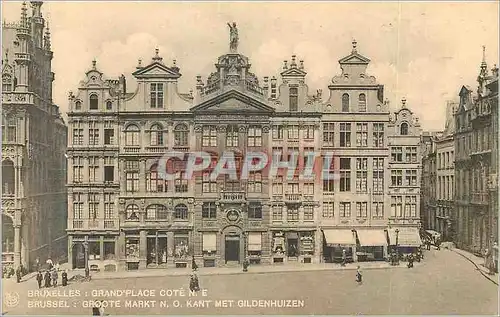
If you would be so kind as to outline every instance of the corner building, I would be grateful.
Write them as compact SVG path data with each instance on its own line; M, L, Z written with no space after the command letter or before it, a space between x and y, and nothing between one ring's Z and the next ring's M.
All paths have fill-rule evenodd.
M352 53L340 60L342 75L335 77L330 88L330 96L325 101L320 90L312 95L306 83L307 72L303 62L295 56L285 63L279 77L264 77L262 84L251 70L250 60L234 48L217 59L214 72L205 81L198 75L195 93L179 94L177 86L181 73L175 61L168 67L158 51L146 67L140 61L134 73L138 86L131 93L127 90L125 78L106 80L94 61L75 95L71 93L69 118L72 131L69 152L71 156L68 229L70 257L75 267L84 267L87 253L90 266L106 270L130 270L154 267L191 267L193 258L200 267L240 265L247 258L251 264L297 263L316 263L338 259L338 252L347 247L353 260L383 259L386 254L390 204L388 192L389 142L391 134L388 103L383 101L383 87L365 73L369 60L357 53L355 41ZM334 168L341 176L339 180L305 179L297 173L290 179L282 172L270 180L267 170L250 173L248 179L235 180L223 175L216 180L210 180L209 173L225 150L234 153L238 176L248 152L281 152L281 162L293 159L297 153L322 152L318 160L328 152L334 152ZM175 180L161 180L158 161L168 150L179 152L205 151L211 154L214 162L206 171L188 180L184 178L186 159L169 160L166 168L180 173ZM396 218L412 217L414 227L419 223L419 217L405 214ZM299 154L298 164L303 167L306 159Z
M52 101L52 85L55 75L52 71L51 65L53 56L50 30L42 14L42 1L32 1L30 11L25 2L21 6L20 20L13 22L4 22L2 29L2 175L2 266L18 268L21 264L25 269L34 270L37 258L42 265L49 257L54 261L64 260L66 255L66 230L67 207L65 180L66 174L66 156L67 128L58 107Z

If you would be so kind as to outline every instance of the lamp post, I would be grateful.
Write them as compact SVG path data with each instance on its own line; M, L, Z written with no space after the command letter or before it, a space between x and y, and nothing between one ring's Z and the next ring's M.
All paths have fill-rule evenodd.
M397 265L399 265L399 250L398 246L399 242L398 244L399 240L398 242L399 236L399 229L397 229L395 230L396 236L396 251Z

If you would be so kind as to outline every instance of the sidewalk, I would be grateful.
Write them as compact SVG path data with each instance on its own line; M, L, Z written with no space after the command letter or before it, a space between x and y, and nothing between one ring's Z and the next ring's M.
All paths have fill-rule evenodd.
M406 262L401 262L400 266L391 266L386 262L368 262L364 263L350 263L343 267L338 264L329 263L311 264L297 264L275 265L257 265L248 267L248 272L243 272L242 267L220 268L199 268L197 272L198 276L221 275L250 274L281 273L288 272L321 271L333 271L356 270L358 265L364 270L406 268ZM129 278L152 277L175 276L187 276L191 274L191 269L150 269L134 271L106 272L92 273L92 279L108 279ZM73 270L69 275L84 274L83 270ZM415 263L415 268L423 264Z
M479 257L467 251L456 248L450 248L449 250L454 252L460 255L472 263L476 268L482 275L498 285L499 281L499 274L497 273L490 275L489 273L489 269L487 269L484 265L485 261L483 257Z

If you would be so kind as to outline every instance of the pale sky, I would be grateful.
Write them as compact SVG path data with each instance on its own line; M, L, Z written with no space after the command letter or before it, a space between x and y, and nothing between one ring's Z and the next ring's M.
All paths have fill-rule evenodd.
M352 38L357 40L359 53L372 60L367 73L376 77L378 82L385 85L385 98L389 99L394 110L400 106L402 97L406 97L408 106L419 116L424 129L443 130L446 100L456 98L461 86L465 84L475 87L482 56L482 45L486 45L486 57L489 69L498 62L499 12L498 2L441 3L411 2L351 2L290 2L224 3L208 2L64 2L44 2L42 11L50 23L54 55L53 70L56 74L54 89L54 102L67 111L67 97L70 90L75 91L95 57L99 69L109 78L116 78L123 73L129 80L139 58L145 66L150 62L157 46L166 64L171 66L171 60L176 59L181 71L180 86L182 93L194 88L196 75L202 75L204 80L215 69L214 64L219 56L228 51L229 33L226 23L234 20L238 25L240 40L239 51L250 58L253 71L258 77L278 75L285 59L289 60L293 54L304 61L310 93L322 88L324 99L328 96L328 86L334 76L341 72L337 61L350 53ZM19 20L21 3L2 1L3 20L10 21ZM128 91L135 89L135 84L128 80Z

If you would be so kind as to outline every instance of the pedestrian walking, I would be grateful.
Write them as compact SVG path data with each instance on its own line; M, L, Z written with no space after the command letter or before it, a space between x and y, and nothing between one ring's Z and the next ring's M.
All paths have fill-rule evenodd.
M36 281L37 279L39 289L42 288L43 277L43 273L42 275L41 271L39 271L37 272Z
M18 284L19 282L20 284L22 275L21 272L21 267L18 267L16 270L16 278Z
M190 277L190 287L189 287L192 292L195 292L200 290L198 276L197 277L196 272L193 271Z
M63 270L61 277L62 275L62 286L67 286L68 278L68 274L66 269L64 272Z
M57 286L58 279L58 275L57 270L53 269L51 274L52 282L52 286L55 287Z
M408 261L407 267L409 268L413 268L414 257L413 254L409 254L407 259Z
M360 267L358 264L357 268L356 275L356 283L357 281L358 285L361 285L362 283L362 272Z
M47 288L51 286L51 275L49 271L46 271L44 277L45 283L45 287Z
M344 266L342 267L346 266L347 258L346 250L344 248L342 251L342 261L341 266Z

